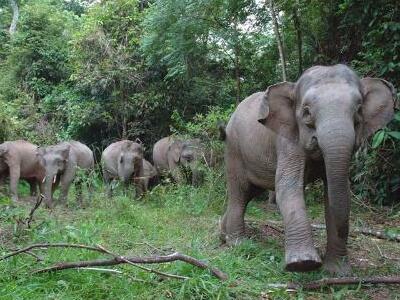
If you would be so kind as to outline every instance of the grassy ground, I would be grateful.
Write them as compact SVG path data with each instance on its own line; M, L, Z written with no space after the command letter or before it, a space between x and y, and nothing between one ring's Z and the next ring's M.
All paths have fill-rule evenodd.
M207 185L197 189L189 186L158 186L142 200L133 200L121 191L111 199L106 199L102 185L98 186L92 203L85 209L76 208L72 193L68 209L58 205L52 212L41 208L36 212L34 223L31 229L18 225L16 220L26 217L32 205L27 199L17 207L9 208L9 198L2 198L0 205L0 257L12 249L39 242L63 242L93 245L99 244L121 255L150 255L156 252L169 253L175 250L207 261L229 274L228 282L221 282L205 271L180 262L152 266L160 271L187 276L192 279L184 280L165 279L128 265L110 267L124 271L123 275L87 270L68 270L50 274L31 275L30 271L61 261L73 261L100 258L104 255L77 249L52 249L48 251L38 251L45 261L39 262L29 256L21 255L0 263L0 299L293 299L400 299L400 287L377 286L371 287L349 286L330 288L312 292L300 291L295 293L266 287L269 283L306 282L328 276L322 270L303 274L284 272L282 264L283 256L283 236L263 224L264 220L280 220L279 213L273 209L266 211L264 202L260 200L251 202L246 218L251 226L252 237L236 247L221 247L218 238L218 221L224 209L226 193L220 175L210 175ZM350 237L349 246L354 274L362 276L400 274L400 262L382 257L381 253L391 257L400 257L400 248L398 243L380 240L360 235ZM400 213L392 209L373 211L369 208L353 204L351 225L362 225L394 231L400 228ZM307 200L309 213L314 223L323 223L323 205L311 195ZM325 231L314 231L317 247L322 253L325 245ZM27 194L27 187L22 187L23 192Z

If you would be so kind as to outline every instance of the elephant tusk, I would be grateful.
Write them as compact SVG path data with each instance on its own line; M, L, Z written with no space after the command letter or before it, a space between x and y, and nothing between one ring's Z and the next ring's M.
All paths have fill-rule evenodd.
M47 176L44 176L43 181L42 179L42 183L45 183Z
M57 175L54 175L53 179L53 183L56 183L57 177Z

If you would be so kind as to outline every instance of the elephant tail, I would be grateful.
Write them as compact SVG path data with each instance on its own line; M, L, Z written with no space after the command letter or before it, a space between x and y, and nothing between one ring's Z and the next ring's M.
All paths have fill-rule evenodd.
M224 141L226 140L226 124L224 122L220 121L218 124L219 136L219 140Z

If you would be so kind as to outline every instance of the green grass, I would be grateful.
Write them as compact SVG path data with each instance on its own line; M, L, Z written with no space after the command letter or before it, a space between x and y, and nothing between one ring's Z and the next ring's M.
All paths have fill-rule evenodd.
M27 216L32 204L27 202L13 208L9 207L9 198L3 197L0 201L0 256L8 253L10 249L41 242L62 242L94 245L99 244L116 253L123 255L152 255L155 251L150 245L157 248L163 253L178 251L205 260L229 274L229 281L221 282L206 271L181 262L153 265L156 270L191 277L186 281L162 278L129 265L110 267L123 271L124 275L113 274L87 270L69 270L48 274L30 275L31 271L62 261L73 261L106 257L98 253L75 249L51 249L47 251L37 251L45 260L38 263L33 257L22 255L0 262L0 299L261 299L262 294L272 299L368 299L376 295L385 295L391 300L398 296L400 289L393 287L365 287L349 286L324 289L320 291L291 293L284 290L267 288L268 283L303 282L319 279L328 276L321 271L306 273L289 273L283 271L283 237L278 235L268 235L255 225L253 237L234 247L220 247L218 221L224 210L226 194L224 184L219 174L210 174L206 184L200 188L170 185L158 186L141 200L132 199L129 192L118 191L112 199L106 199L102 185L97 183L97 191L90 205L84 209L77 209L71 192L68 208L58 206L51 212L43 208L38 209L31 229L18 225L16 220ZM379 241L363 236L351 237L349 243L354 273L361 276L372 275L399 274L400 266L392 261L382 260L376 247L377 242L380 250L391 256L400 256L398 243ZM250 204L246 217L254 225L268 219L280 220L279 212L265 210L263 201L257 200ZM373 225L377 217L355 206L352 222L364 221ZM320 202L307 200L310 213L315 222L323 220L323 208ZM325 232L319 231L314 233L317 247L323 251L325 243ZM397 223L391 223L388 228L399 228ZM22 193L27 195L28 187L22 186ZM392 220L389 215L383 216L388 222ZM391 216L397 212L390 211Z

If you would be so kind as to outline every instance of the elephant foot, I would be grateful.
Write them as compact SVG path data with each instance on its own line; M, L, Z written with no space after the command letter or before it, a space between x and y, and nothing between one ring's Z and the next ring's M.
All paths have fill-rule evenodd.
M220 240L222 244L225 244L229 246L235 246L241 243L245 238L245 234L244 232L240 232L240 233L231 234L221 233L220 236Z
M323 269L329 273L336 276L341 277L343 277L350 276L352 272L351 271L351 267L348 260L347 256L343 257L331 256L327 255L324 259L323 264Z
M286 264L285 266L285 270L291 272L306 272L315 270L321 267L322 263L320 257L314 247L310 249L298 249L286 251L285 260Z

